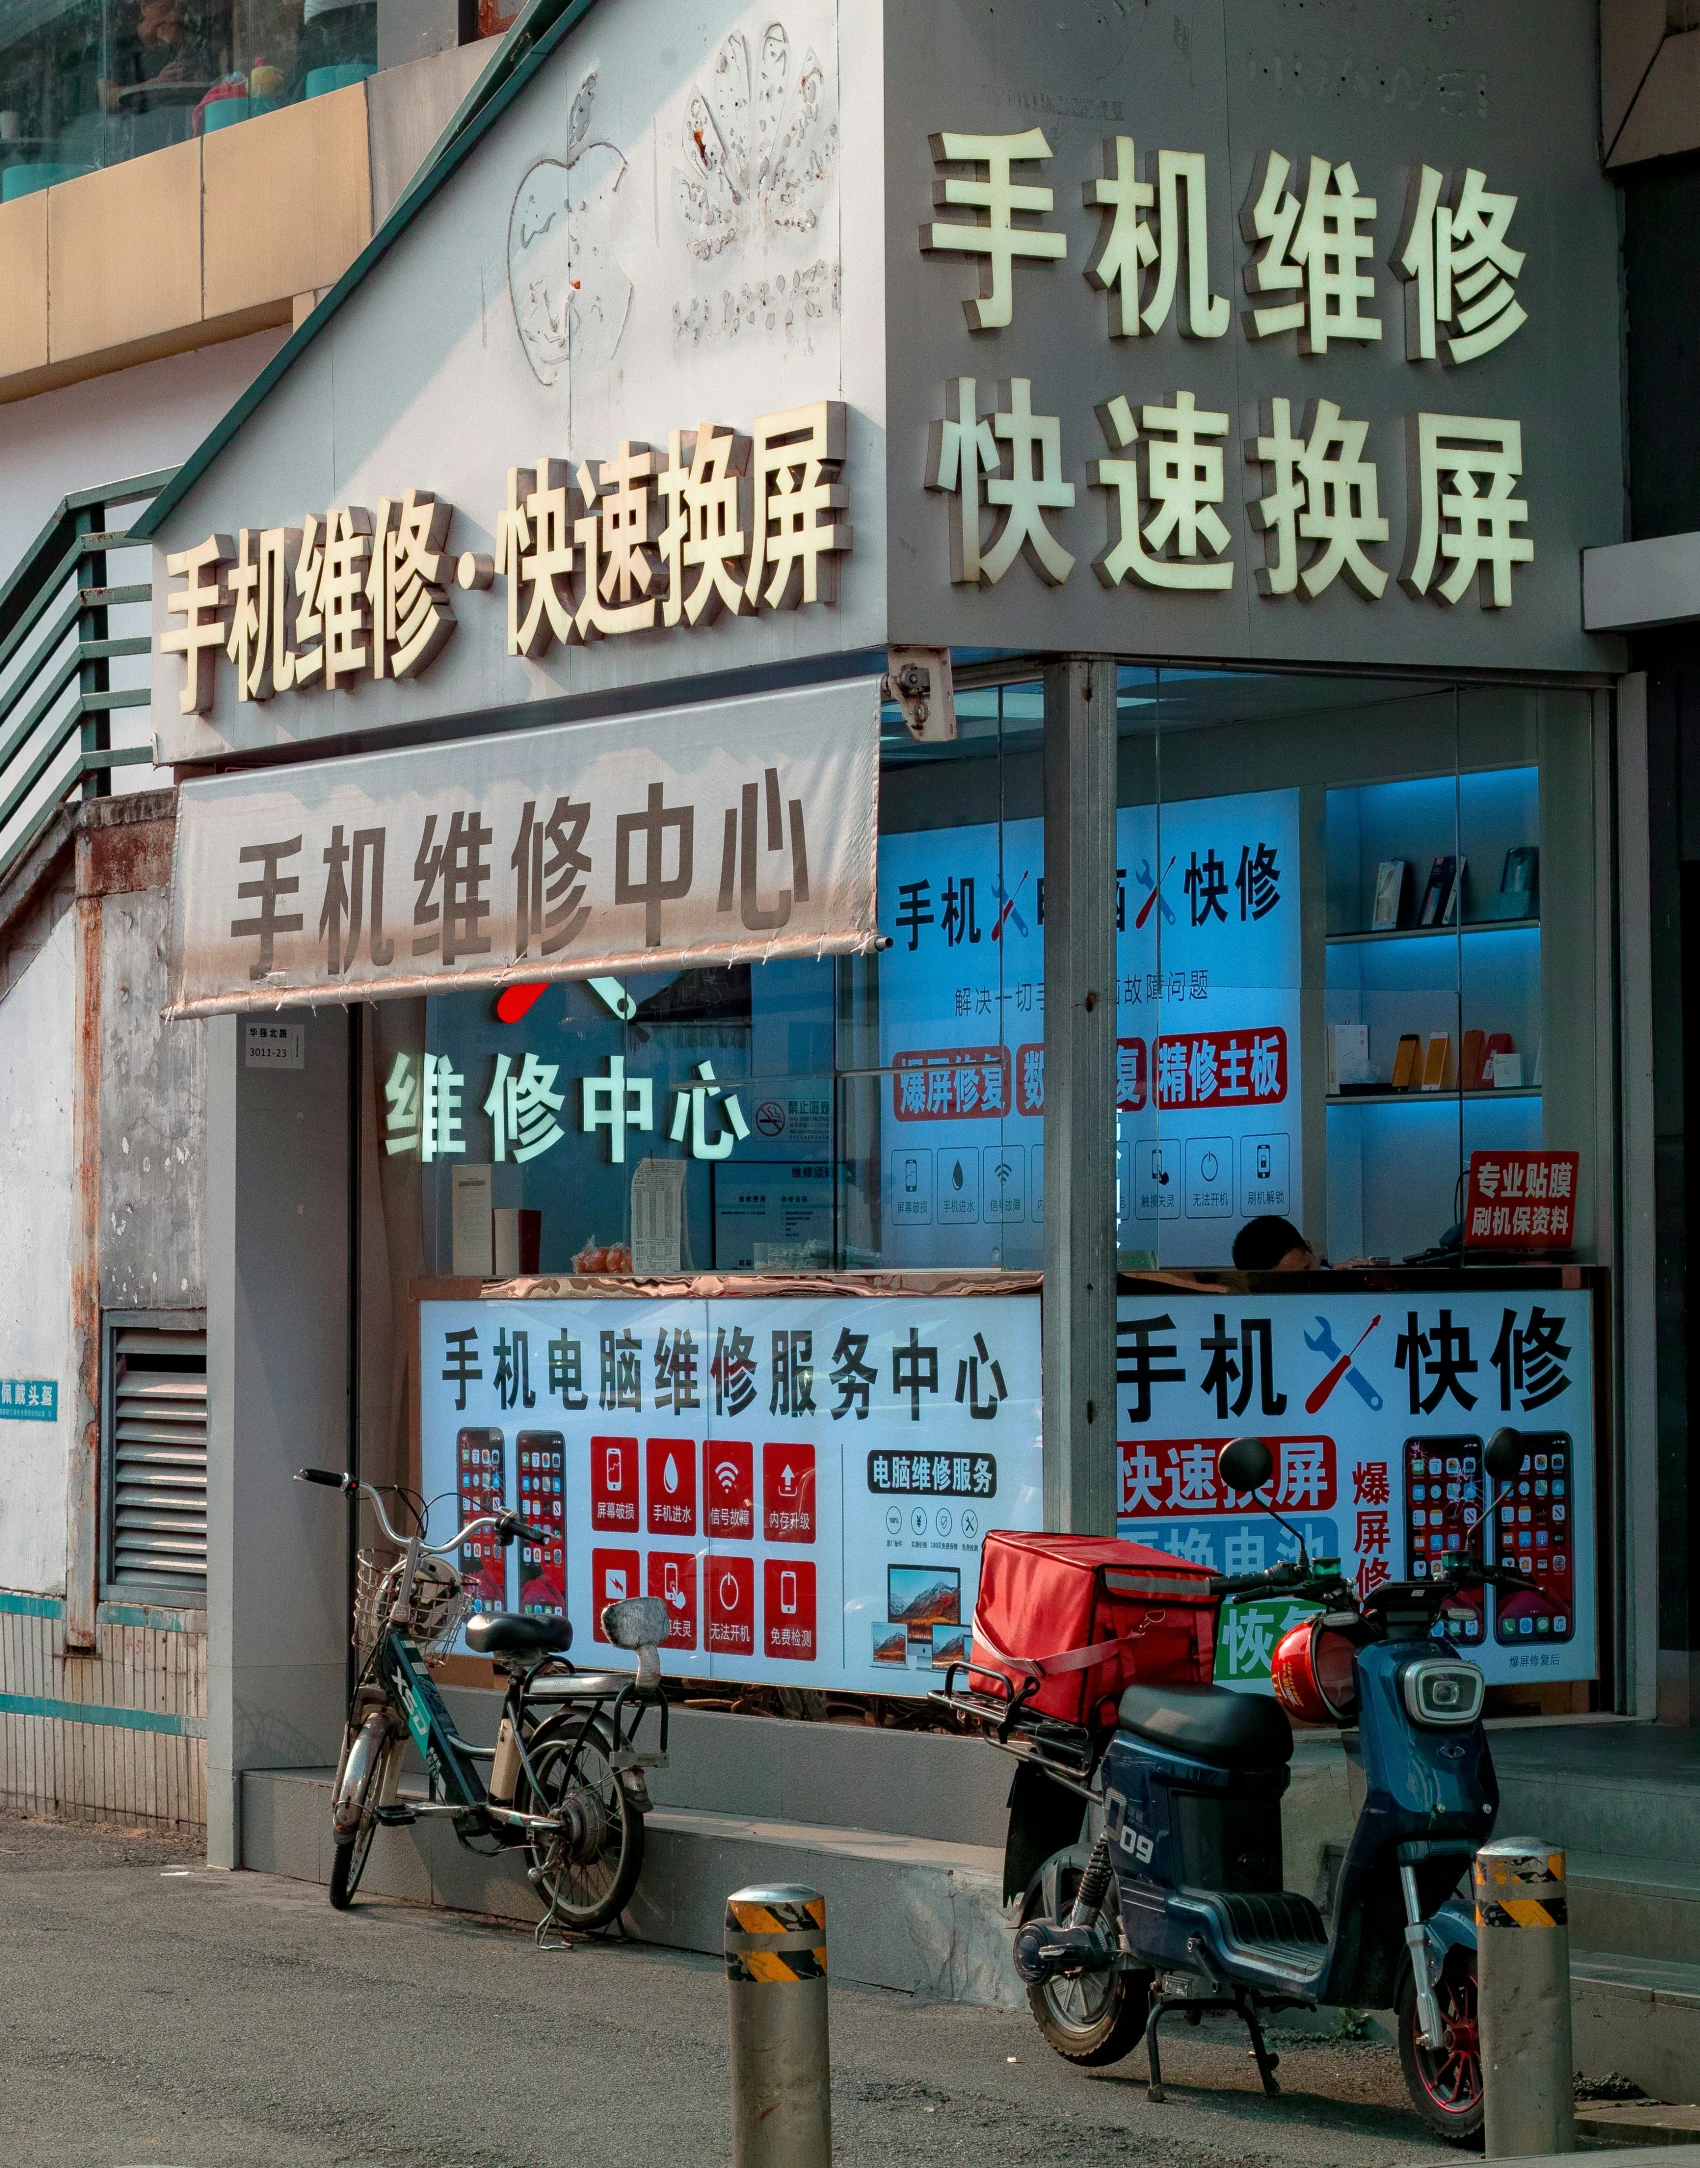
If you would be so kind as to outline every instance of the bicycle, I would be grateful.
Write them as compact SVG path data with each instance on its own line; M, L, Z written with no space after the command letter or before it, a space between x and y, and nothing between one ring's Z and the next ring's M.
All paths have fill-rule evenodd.
M636 1671L578 1672L566 1659L573 1631L566 1618L481 1611L465 1622L467 1648L491 1658L508 1683L495 1747L478 1748L460 1737L429 1669L447 1653L464 1619L469 1595L449 1554L488 1527L504 1549L517 1538L541 1545L553 1539L509 1512L476 1516L441 1547L426 1544L426 1513L413 1508L418 1531L406 1538L392 1526L377 1488L333 1471L308 1468L295 1478L368 1498L384 1536L400 1555L361 1552L353 1632L361 1667L351 1700L334 1794L331 1905L346 1910L359 1885L377 1828L444 1816L468 1850L525 1849L529 1880L546 1904L539 1937L553 1924L587 1932L610 1924L628 1905L641 1869L649 1796L644 1769L667 1765L668 1705L660 1689L659 1645L667 1638L669 1613L659 1597L633 1597L604 1607L599 1624L612 1646L636 1652ZM426 1765L427 1797L402 1798L397 1791L404 1745L410 1737ZM640 1755L634 1741L648 1710L659 1710L659 1748Z

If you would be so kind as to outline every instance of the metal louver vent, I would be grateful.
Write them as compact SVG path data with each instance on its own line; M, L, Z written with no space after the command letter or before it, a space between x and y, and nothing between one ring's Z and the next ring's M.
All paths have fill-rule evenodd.
M207 1413L206 1338L204 1330L123 1325L111 1337L110 1574L113 1583L171 1584L196 1593L205 1585L207 1550Z

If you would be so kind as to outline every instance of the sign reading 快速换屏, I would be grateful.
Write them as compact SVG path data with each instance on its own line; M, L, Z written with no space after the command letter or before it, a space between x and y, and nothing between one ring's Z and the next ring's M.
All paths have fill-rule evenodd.
M925 1694L967 1653L984 1531L1041 1525L1039 1302L1035 1295L888 1298L828 1296L708 1300L616 1299L422 1303L420 1322L422 1484L457 1524L500 1505L514 1509L549 1540L504 1552L485 1533L459 1561L481 1606L569 1616L577 1651L595 1648L605 1603L644 1593L667 1603L671 1630L661 1661L668 1672L798 1686Z
M1104 12L1067 25L987 0L789 0L782 13L716 0L673 28L663 57L641 0L604 0L488 118L349 294L317 317L265 397L143 522L158 547L156 705L164 758L188 760L890 644L1462 668L1610 669L1620 650L1581 630L1575 554L1622 533L1616 213L1598 158L1592 0L1380 14L1375 51L1343 47L1335 11L1248 0Z

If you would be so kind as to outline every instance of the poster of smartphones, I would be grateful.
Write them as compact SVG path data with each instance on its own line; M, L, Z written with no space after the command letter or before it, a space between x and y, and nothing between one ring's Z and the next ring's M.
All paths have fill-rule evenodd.
M547 1540L500 1549L487 1532L464 1545L459 1563L479 1607L569 1617L579 1663L612 1660L597 1623L606 1603L642 1593L662 1598L671 1620L664 1670L725 1679L919 1695L942 1683L944 1667L967 1652L984 1530L1042 1525L1040 1318L1036 1295L959 1298L426 1302L421 1305L421 1478L438 1539L478 1513L511 1508Z
M1591 1679L1597 1672L1592 1342L1590 1298L1584 1291L1463 1291L1193 1296L1159 1290L1118 1299L1119 1533L1236 1575L1295 1556L1300 1535L1312 1556L1335 1556L1361 1597L1388 1580L1424 1580L1444 1554L1477 1546L1521 1576L1518 1587L1473 1590L1452 1605L1447 1630L1493 1682ZM1225 1605L1218 1638L1217 1681L1267 1690L1274 1642L1306 1608L1284 1600ZM1277 1465L1270 1497L1291 1532L1222 1487L1214 1463L1222 1442L1249 1431L1269 1442ZM1522 1433L1529 1453L1522 1474L1496 1504L1482 1466L1485 1441L1506 1424Z
M1302 1193L1299 1054L1300 916L1297 790L1121 808L1117 817L1117 964L1118 1246L1165 1265L1226 1264L1238 1225L1262 1213L1292 1214ZM1042 1254L1044 1019L1042 820L1033 819L881 835L880 929L893 941L880 963L881 1064L891 1073L884 1142L888 1263L1038 1265Z

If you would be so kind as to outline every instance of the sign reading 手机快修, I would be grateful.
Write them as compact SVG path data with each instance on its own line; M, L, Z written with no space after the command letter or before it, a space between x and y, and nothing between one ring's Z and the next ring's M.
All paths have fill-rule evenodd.
M546 1539L503 1550L484 1531L458 1560L480 1607L569 1617L577 1650L601 1643L600 1612L609 1601L649 1593L668 1605L666 1672L795 1686L925 1695L967 1653L985 1530L1040 1526L1042 1498L1038 1297L984 1296L556 1300L422 1303L420 1315L421 1483L459 1525L480 1512L513 1508Z
M1447 1630L1492 1681L1590 1679L1598 1674L1594 1481L1594 1349L1590 1293L1567 1289L1328 1290L1321 1279L1311 1291L1196 1294L1152 1287L1118 1296L1119 1533L1234 1575L1295 1557L1300 1538L1312 1557L1334 1556L1361 1600L1389 1581L1428 1579L1448 1554L1469 1549L1522 1578L1461 1596ZM1270 1656L1281 1633L1309 1608L1283 1598L1225 1605L1218 1638L1217 1679L1269 1691ZM1276 1471L1266 1497L1288 1524L1285 1528L1220 1483L1215 1456L1229 1439L1249 1430L1271 1445ZM1496 1500L1482 1461L1486 1440L1507 1424L1522 1433L1528 1458L1519 1478Z
M329 991L379 994L649 968L858 952L874 947L878 684L862 680L670 712L647 724L584 724L186 784L180 793L171 967L173 1013L191 1015L313 1001ZM685 1121L705 1157L718 1090L711 1073L696 1084ZM623 1122L627 1091L622 1079L606 1081Z
M0 1378L0 1421L56 1422L58 1414L58 1385L56 1380L11 1378Z

